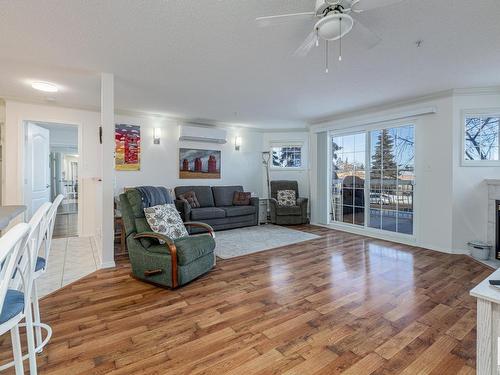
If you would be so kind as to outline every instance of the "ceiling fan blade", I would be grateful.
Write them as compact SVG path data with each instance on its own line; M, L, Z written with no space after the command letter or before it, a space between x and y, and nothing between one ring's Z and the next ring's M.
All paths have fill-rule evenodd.
M353 4L352 11L357 12L362 12L384 7L392 5L402 2L406 0L360 0L354 3Z
M318 39L317 40L317 35L313 30L306 38L296 51L295 51L293 55L297 57L305 57L316 43Z
M298 20L302 20L312 18L316 14L313 12L304 12L300 13L296 13L279 15L260 17L256 18L256 21L259 27L265 27L291 21Z
M363 23L360 19L360 15L355 15L353 18L355 19L353 28L353 32L356 38L363 44L365 48L369 49L373 48L380 43L381 43L382 39Z

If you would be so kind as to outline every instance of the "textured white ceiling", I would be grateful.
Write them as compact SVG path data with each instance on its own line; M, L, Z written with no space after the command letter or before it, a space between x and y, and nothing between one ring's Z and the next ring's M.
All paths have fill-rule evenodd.
M361 47L354 33L344 38L344 54L342 64L337 62L332 48L332 64L329 75L324 74L324 49L315 49L306 59L293 58L292 54L305 37L312 25L299 21L266 28L257 28L254 20L257 16L313 10L314 0L12 0L1 0L0 12L0 95L31 100L44 99L44 95L33 91L25 82L31 79L53 81L64 87L55 97L58 104L84 106L99 106L99 72L113 72L116 76L116 108L158 113L186 118L248 124L265 127L291 127L341 112L457 87L500 85L499 63L500 59L500 0L407 0L399 4L363 14L365 21L384 41L369 51ZM416 48L414 41L424 39L422 48Z

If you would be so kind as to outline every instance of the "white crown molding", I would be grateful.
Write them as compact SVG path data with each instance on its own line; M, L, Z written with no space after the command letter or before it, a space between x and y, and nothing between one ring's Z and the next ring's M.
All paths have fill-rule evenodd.
M380 104L380 105L365 107L336 114L332 116L315 120L309 123L310 129L314 129L319 126L324 126L330 123L336 123L342 120L348 120L353 118L357 118L375 113L396 109L400 109L402 107L408 107L417 105L426 102L442 98L451 97L453 94L453 90L446 90L422 96Z
M456 96L460 96L481 95L500 95L500 86L492 86L488 87L466 88L453 89L453 95Z
M121 109L115 109L115 115L121 116L142 118L147 119L156 119L166 121L175 122L180 125L187 124L194 126L205 127L212 127L226 129L238 129L257 132L271 132L308 131L308 128L289 128L277 127L265 128L246 124L230 123L206 119L194 119L151 112L136 111ZM100 107L94 106L69 105L51 101L34 99L32 100L9 96L0 96L0 103L13 102L26 104L47 106L51 107L85 111L90 112L100 112ZM308 126L305 122L304 126Z
M369 114L388 110L400 107L414 105L446 97L480 95L500 95L500 86L491 86L487 87L461 88L446 90L406 99L383 103L374 106L364 107L335 114L331 116L316 119L309 122L310 128L343 119L347 119L360 116L364 114Z
M437 113L437 107L433 106L428 106L426 107L406 108L395 111L386 111L380 114L374 114L358 116L347 119L341 119L325 123L320 126L316 126L311 129L311 132L316 133L337 129L351 128L353 127L378 124L392 121L396 121L406 119Z
M264 133L308 133L309 131L309 127L305 127L303 128L281 128L265 129L261 129L261 132Z

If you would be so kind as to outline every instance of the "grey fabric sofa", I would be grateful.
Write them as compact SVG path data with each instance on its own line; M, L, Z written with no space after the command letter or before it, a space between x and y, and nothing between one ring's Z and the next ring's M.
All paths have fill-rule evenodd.
M187 192L193 191L196 195L197 199L200 204L201 208L193 208L185 201L176 199L175 204L184 221L193 221L202 222L208 224L215 230L221 230L241 227L258 225L259 209L259 198L251 197L249 206L233 206L233 196L236 191L243 192L243 186L181 186L174 189L176 197ZM189 233L198 233L198 228L192 228Z
M297 181L279 180L277 181L271 181L270 215L272 224L285 225L292 225L305 224L309 222L307 214L308 198L299 197L298 185ZM295 190L297 199L295 206L279 206L277 200L277 194L278 190Z

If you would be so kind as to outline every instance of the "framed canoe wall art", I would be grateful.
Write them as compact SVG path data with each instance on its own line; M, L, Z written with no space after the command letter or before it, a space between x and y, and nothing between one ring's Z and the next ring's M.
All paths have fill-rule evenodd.
M141 145L140 126L123 124L115 124L115 170L120 171L136 171L140 170L140 157Z
M186 148L179 148L179 179L221 179L221 150L206 150Z

